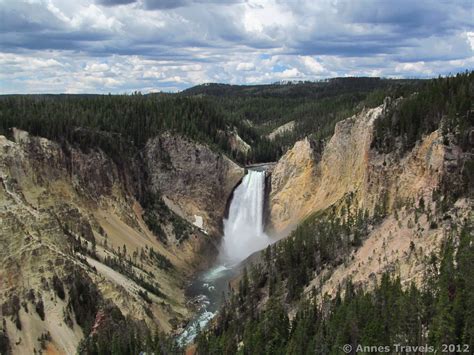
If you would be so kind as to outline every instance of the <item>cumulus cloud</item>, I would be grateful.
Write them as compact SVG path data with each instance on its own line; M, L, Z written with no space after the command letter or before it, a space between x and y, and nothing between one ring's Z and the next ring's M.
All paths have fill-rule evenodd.
M359 75L405 77L429 77L473 68L474 29L472 23L473 1L441 2L401 0L396 2L371 0L318 0L227 0L75 0L0 0L0 7L0 74L2 92L117 92L165 90L174 91L204 82L215 81L239 84L266 83L281 80L313 80L334 76Z

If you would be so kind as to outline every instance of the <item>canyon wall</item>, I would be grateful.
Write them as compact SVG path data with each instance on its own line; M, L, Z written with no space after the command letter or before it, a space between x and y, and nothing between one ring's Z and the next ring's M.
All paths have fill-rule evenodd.
M370 216L379 215L370 226L368 234L359 247L346 257L343 263L335 267L328 267L315 274L305 291L309 295L316 289L320 299L327 294L333 297L348 280L367 289L375 285L383 273L387 271L400 277L402 284L413 282L420 285L424 277L429 256L438 254L444 241L451 235L456 235L454 228L473 218L474 203L463 190L464 168L468 161L472 159L472 153L463 150L448 137L443 137L439 129L425 136L412 148L404 151L399 146L389 153L382 153L373 148L374 122L384 116L392 103L386 101L385 105L363 111L336 124L334 134L324 147L307 138L298 142L278 161L271 174L271 190L269 194L267 225L268 233L276 238L287 236L295 226L310 216L332 211L338 216L356 215L359 210ZM460 196L456 199L446 203L447 196Z
M187 279L197 270L209 264L213 259L226 202L235 186L244 174L242 169L223 155L213 152L205 146L166 134L149 142L145 150L124 155L122 161L113 159L101 150L83 149L31 136L26 132L14 129L11 139L0 136L0 308L5 323L1 328L7 334L12 353L31 353L42 350L63 353L75 353L86 325L92 322L98 328L110 307L117 307L123 315L139 322L145 322L150 328L170 332L191 316L184 294ZM144 206L140 203L155 193L161 197ZM202 217L202 224L194 225L195 216ZM154 231L150 230L150 221L154 224Z
M222 228L222 217L225 213L226 203L234 188L243 177L245 173L244 169L236 164L224 155L215 152L205 145L197 143L183 137L164 134L149 141L143 152L147 167L150 190L154 192L161 192L167 204L172 210L190 222L199 226L204 231L213 235L220 235Z
M385 203L389 211L395 202L410 199L418 201L421 196L431 199L431 192L438 186L443 174L446 154L446 150L450 149L451 161L455 162L460 153L458 147L448 148L443 143L438 130L423 138L413 150L402 156L396 151L389 154L382 154L371 148L375 121L385 114L386 107L382 105L373 109L366 109L356 115L336 124L334 134L323 149L316 147L316 143L307 138L298 142L279 160L272 173L268 220L270 233L278 235L286 234L300 221L310 214L328 208L350 194L356 202L354 208L367 209L371 214L379 203Z

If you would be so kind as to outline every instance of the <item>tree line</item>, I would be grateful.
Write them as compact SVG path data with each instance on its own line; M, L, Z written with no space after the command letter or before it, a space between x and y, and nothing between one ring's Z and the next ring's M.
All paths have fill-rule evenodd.
M275 161L299 139L311 134L318 139L325 139L331 135L336 122L350 115L363 106L373 106L381 103L384 97L392 92L413 91L420 81L382 79L376 78L339 78L322 82L279 85L239 86L213 85L196 87L179 94L85 95L12 95L0 96L0 134L9 136L13 126L53 140L77 145L83 149L102 149L117 161L125 153L141 149L149 139L165 131L175 132L224 152L243 164L257 162ZM231 148L228 135L235 130L253 149L247 154ZM296 122L295 129L273 140L267 138L268 133L280 125L293 120Z

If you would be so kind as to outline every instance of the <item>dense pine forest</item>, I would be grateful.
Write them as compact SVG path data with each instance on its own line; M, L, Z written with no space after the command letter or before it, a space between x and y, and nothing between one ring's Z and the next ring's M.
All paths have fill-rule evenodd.
M176 132L225 152L241 163L249 163L275 161L298 140L306 136L323 141L331 135L337 122L359 111L364 107L374 107L381 104L385 97L410 97L391 117L378 123L377 129L380 137L375 143L377 149L386 151L395 145L395 137L399 137L408 149L421 135L434 129L445 114L450 118L445 129L463 122L456 114L464 116L469 112L472 77L472 73L440 80L396 80L373 78L338 78L320 82L309 82L251 86L237 86L218 84L200 85L177 94L87 95L14 95L0 97L0 133L8 135L11 126L26 130L33 134L61 141L67 141L85 148L99 147L114 156L119 156L125 145L140 149L148 139L164 131ZM236 132L253 148L247 154L231 149L228 137L228 132ZM266 136L278 126L295 121L294 129L270 139Z
M336 122L356 112L365 106L373 107L382 103L384 97L406 95L412 92L424 82L416 80L393 80L374 78L339 78L315 83L295 83L254 86L235 86L215 84L194 87L178 94L86 95L13 95L0 97L0 133L9 136L12 126L28 131L32 134L77 145L84 149L100 148L118 160L126 152L142 148L148 139L164 131L176 132L225 152L241 163L276 161L295 141L310 134L316 139L323 140L331 135ZM229 132L236 132L253 148L247 154L231 149L228 138ZM295 121L295 129L271 140L267 136L274 128L291 121Z
M313 222L312 232L299 230L291 237L275 247L269 247L264 253L265 264L252 266L250 271L245 270L237 292L231 291L213 327L200 335L197 342L199 354L340 354L343 345L350 344L355 350L358 343L376 346L399 343L420 346L430 344L439 350L443 344L464 344L464 352L474 346L474 312L474 278L471 271L474 264L473 228L469 225L462 226L455 233L460 233L460 242L456 249L452 239L447 240L440 255L432 254L429 258L426 280L421 288L413 284L403 288L399 279L389 273L384 274L380 283L371 291L355 287L349 280L346 285L333 299L325 299L318 304L315 292L312 297L302 296L302 287L307 285L306 273L315 271L309 260L317 260L320 266L337 261L337 257L349 244L340 242L349 234L342 232L356 227L341 223L328 223L321 220ZM288 308L297 301L297 313L290 323L288 316ZM263 310L256 308L265 292L269 295ZM329 245L330 254L325 255Z
M386 153L393 150L400 145L404 151L412 148L421 137L441 127L445 136L449 131L456 135L456 143L467 149L468 142L468 128L473 125L474 120L472 107L474 71L456 76L427 81L419 91L410 95L404 100L383 119L376 121L376 138L373 142L378 151Z

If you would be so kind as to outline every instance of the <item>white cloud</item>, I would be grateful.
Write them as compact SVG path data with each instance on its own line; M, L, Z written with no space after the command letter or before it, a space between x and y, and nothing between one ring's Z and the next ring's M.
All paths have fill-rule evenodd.
M414 63L405 63L397 64L395 67L395 71L398 72L422 72L426 70L425 63L423 62L418 62Z
M103 63L94 63L86 65L85 70L89 72L96 72L94 73L107 71L109 70L109 66L107 64Z
M474 32L466 32L465 34L468 42L470 45L472 51L474 51Z
M316 74L320 74L324 72L325 72L325 68L317 61L313 58L309 56L299 56L300 59L304 65L311 73Z
M295 68L290 68L292 69L287 69L282 72L277 74L276 76L283 79L294 79L299 78L303 75Z
M254 63L251 63L247 62L245 63L239 63L236 68L239 71L249 71L255 69L255 67Z
M174 91L205 82L219 81L237 84L266 83L281 80L313 80L334 76L360 75L410 77L453 73L474 67L474 31L472 23L472 1L430 3L401 0L400 4L370 0L355 2L347 0L296 1L258 0L223 2L196 0L180 0L179 6L159 6L158 2L125 0L104 0L108 5L130 3L122 6L103 6L94 0L38 0L32 1L0 0L0 12L4 21L0 24L0 77L2 81L1 92L117 92L168 90Z

